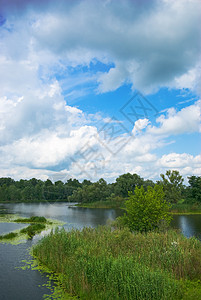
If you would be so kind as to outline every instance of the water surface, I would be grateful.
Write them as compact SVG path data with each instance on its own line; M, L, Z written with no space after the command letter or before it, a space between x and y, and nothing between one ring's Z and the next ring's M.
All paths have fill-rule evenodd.
M29 270L15 269L23 265L22 260L27 260L31 259L29 252L30 248L39 240L39 235L30 240L26 241L26 243L17 245L1 244L0 242L0 263L1 267L0 278L0 300L41 300L44 294L51 294L50 290L45 287L41 286L47 283L47 278L44 274L40 274L39 270ZM87 226L96 227L99 225L103 225L107 223L109 219L114 220L117 216L121 214L121 211L109 209L110 210L79 208L70 207L64 203L48 204L9 204L1 205L0 210L0 214L4 213L17 214L21 217L42 216L49 218L60 220L67 223L64 226L67 231L73 228L77 228L79 229ZM27 226L27 224L5 223L0 223L0 233L6 233Z
M0 300L40 300L43 298L43 294L50 294L50 291L46 287L42 287L43 284L48 282L45 274L41 274L36 270L25 270L17 269L15 268L24 265L21 261L30 259L29 250L39 239L39 235L30 240L26 241L25 244L15 245L0 244L0 262L1 266L0 279ZM44 216L48 218L56 219L65 222L64 228L67 230L74 228L80 229L87 226L96 227L99 225L103 225L121 215L123 211L112 209L96 209L73 207L65 203L57 203L51 204L47 203L39 204L22 204L4 204L0 206L0 213L18 214L19 217ZM189 237L194 235L201 240L201 215L173 215L172 227L180 229L185 236ZM26 224L4 223L0 223L0 234L24 227Z

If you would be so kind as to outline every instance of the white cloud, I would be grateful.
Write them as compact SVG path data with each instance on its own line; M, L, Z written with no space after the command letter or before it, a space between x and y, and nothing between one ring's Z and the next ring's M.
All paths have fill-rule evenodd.
M161 86L171 86L175 79L178 85L178 78L184 78L189 71L195 67L199 59L200 51L199 37L200 9L200 3L197 1L150 1L150 5L140 5L138 1L99 1L95 3L91 1L84 1L76 3L72 8L67 10L62 15L59 11L44 14L39 18L34 29L35 42L39 48L45 48L65 57L72 62L83 64L88 64L94 57L102 61L106 57L115 63L115 68L111 68L107 73L103 73L99 78L100 85L99 91L104 92L114 90L120 86L126 81L130 81L135 87L146 92L150 91Z
M47 170L53 167L76 177L85 177L85 170L92 175L94 180L104 176L110 180L124 172L136 172L145 177L155 178L166 168L178 168L185 174L200 174L200 157L187 154L170 153L161 157L153 152L169 143L165 138L178 134L197 132L200 130L200 101L179 111L172 109L158 118L154 127L147 118L138 120L132 130L133 139L125 133L120 136L127 144L114 156L107 148L107 141L99 135L95 122L111 122L111 119L103 117L99 114L87 115L80 109L70 105L70 101L77 97L82 97L96 88L99 93L115 90L126 82L143 91L150 92L164 86L183 88L200 91L199 44L200 2L195 0L173 1L117 1L61 1L59 6L53 1L15 1L1 1L7 22L0 24L0 141L0 158L1 176L11 176L18 179L22 178L39 177L43 179L55 172ZM97 175L93 173L93 159L78 159L76 152L89 142L96 147L97 155L99 155ZM111 66L108 71L91 73L83 70L83 66L88 67L98 61ZM69 97L66 102L63 95L64 91ZM75 74L71 74L69 67L76 70ZM72 163L72 159L77 159L77 163ZM83 85L94 85L88 88ZM111 147L115 147L115 141Z
M197 132L201 131L201 101L197 101L194 105L189 106L177 112L174 108L168 109L167 113L168 113L167 117L164 116L166 115L161 115L156 121L156 122L161 125L159 127L155 126L154 126L148 129L151 134L158 135L175 135L185 133Z

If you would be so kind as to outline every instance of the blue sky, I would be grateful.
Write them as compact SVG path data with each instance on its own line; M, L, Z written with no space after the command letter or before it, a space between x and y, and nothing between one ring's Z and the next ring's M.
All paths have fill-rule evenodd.
M72 177L82 180L86 178L95 181L102 177L111 182L120 175L127 172L136 173L143 177L155 180L159 179L159 175L169 169L178 170L186 178L191 175L201 176L201 118L200 114L201 106L200 96L201 92L200 30L201 2L196 0L152 0L148 1L114 0L46 1L26 0L22 1L12 0L0 0L0 177L8 176L15 179L36 177L41 179L62 180Z

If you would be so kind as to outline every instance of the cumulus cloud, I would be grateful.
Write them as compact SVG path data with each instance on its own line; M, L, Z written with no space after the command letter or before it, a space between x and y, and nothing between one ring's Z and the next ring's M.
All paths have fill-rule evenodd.
M201 3L195 0L191 1L187 0L183 1L167 1L150 1L150 6L139 4L139 1L100 1L96 2L88 1L82 1L78 3L71 9L66 10L65 14L55 13L47 14L38 19L34 27L33 32L38 49L45 47L57 54L70 56L71 52L81 50L82 54L76 59L82 63L87 63L84 56L87 51L91 60L94 56L100 60L106 57L115 64L115 67L109 70L108 73L101 74L98 80L100 82L99 91L104 92L114 90L120 86L126 81L130 81L135 89L137 88L145 92L149 92L161 86L172 86L176 78L183 76L196 66L198 62L200 53L200 19Z
M69 100L86 94L89 83L98 94L116 90L125 83L131 84L133 89L137 88L146 93L152 92L161 87L187 88L200 93L200 46L199 42L201 2L195 0L131 1L93 1L89 0L77 1L59 1L59 5L54 1L34 1L0 0L0 111L0 156L1 176L10 176L17 179L22 178L38 177L45 179L56 170L61 170L61 174L69 174L76 177L83 178L90 176L95 180L101 177L111 180L125 172L135 172L145 177L157 178L158 174L166 168L178 168L184 174L200 174L200 157L185 153L172 153L161 156L155 152L169 143L166 137L200 131L200 101L179 111L172 108L158 118L154 126L148 118L137 119L131 133L123 132L109 144L105 136L100 134L96 121L106 124L114 121L99 114L89 115L78 108L70 105ZM90 73L83 68L100 61L107 69ZM93 148L90 156L80 155L80 150L87 146ZM123 147L113 154L114 150L123 140ZM67 102L63 95L67 95ZM83 85L88 86L84 90Z
M167 113L167 117L163 114L155 121L161 126L157 127L153 126L154 127L149 128L149 132L156 135L158 134L161 135L175 135L185 133L197 132L201 132L201 101L197 101L195 104L182 109L182 110L178 112L173 108L168 109Z
M109 71L96 75L99 93L115 90L126 82L131 83L134 89L138 89L145 93L150 93L164 86L182 88L186 87L199 90L197 83L200 72L198 71L200 63L200 31L201 3L196 0L173 1L169 0L135 1L128 0L124 1L93 1L89 0L77 1L60 1L60 5L52 1L2 1L1 6L7 17L6 23L2 25L2 35L1 50L12 57L29 59L32 54L31 60L48 65L54 64L58 60L66 66L88 65L95 59L104 63L114 63ZM15 19L13 20L12 8L16 8ZM11 68L7 62L4 68ZM25 12L22 16L20 11Z

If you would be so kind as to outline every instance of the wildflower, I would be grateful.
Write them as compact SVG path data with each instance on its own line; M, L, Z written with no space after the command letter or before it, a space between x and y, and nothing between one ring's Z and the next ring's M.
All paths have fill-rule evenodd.
M178 245L178 242L174 241L170 243L172 244L171 245L175 247L179 246Z

